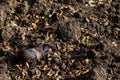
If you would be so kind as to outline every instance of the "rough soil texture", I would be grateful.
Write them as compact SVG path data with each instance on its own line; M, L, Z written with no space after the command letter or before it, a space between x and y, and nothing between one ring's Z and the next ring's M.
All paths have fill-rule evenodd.
M0 80L120 80L120 0L0 0Z

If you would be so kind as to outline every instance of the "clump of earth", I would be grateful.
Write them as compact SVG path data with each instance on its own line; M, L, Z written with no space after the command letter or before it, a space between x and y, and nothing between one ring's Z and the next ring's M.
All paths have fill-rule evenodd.
M120 0L0 0L0 80L47 80L51 79L60 80L115 80L120 80L120 22Z

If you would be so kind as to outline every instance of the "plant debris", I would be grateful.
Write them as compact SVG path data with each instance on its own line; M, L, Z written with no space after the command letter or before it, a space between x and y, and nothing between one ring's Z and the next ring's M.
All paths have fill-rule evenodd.
M120 80L120 0L0 0L0 80Z

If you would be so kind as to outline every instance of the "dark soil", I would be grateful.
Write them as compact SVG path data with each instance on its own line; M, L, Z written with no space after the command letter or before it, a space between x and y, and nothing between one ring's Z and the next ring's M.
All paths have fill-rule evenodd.
M0 80L120 80L120 0L0 0Z

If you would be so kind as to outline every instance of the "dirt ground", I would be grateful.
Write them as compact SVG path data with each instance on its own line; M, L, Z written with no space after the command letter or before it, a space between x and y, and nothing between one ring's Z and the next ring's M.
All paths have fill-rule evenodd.
M0 80L120 80L120 0L0 0Z

